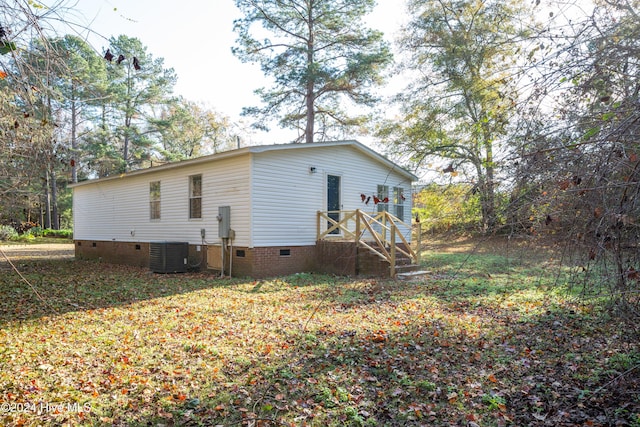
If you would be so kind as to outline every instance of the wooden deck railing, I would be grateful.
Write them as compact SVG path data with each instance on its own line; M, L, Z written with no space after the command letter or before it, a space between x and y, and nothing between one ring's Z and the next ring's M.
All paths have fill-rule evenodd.
M359 210L353 211L317 211L317 240L344 240L353 241L358 245L364 247L389 262L391 278L395 276L395 269L398 252L406 256L413 262L417 262L417 255L401 231L406 230L410 231L412 227L386 211L370 213ZM339 220L334 219L337 215ZM403 243L402 247L397 245Z

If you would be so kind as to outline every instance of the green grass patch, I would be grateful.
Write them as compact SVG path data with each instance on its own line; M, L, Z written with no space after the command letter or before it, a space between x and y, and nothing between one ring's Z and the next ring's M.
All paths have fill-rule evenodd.
M9 240L0 240L0 244L9 246L13 245L17 245L22 246L26 244L56 244L73 243L72 237L68 237L44 236L35 236L31 234L26 233L22 235L17 235Z

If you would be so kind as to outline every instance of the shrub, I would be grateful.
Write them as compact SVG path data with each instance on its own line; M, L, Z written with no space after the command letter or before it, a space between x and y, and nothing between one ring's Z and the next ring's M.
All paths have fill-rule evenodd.
M56 230L48 229L44 229L42 235L45 237L62 238L71 239L73 235L73 231L70 229Z
M23 242L31 242L35 240L35 238L31 233L27 232L26 232L22 234L17 234L16 236L11 238L12 241Z
M73 235L73 230L69 229L60 230L44 229L38 226L32 227L27 229L21 233L17 231L14 227L8 225L0 226L0 241L9 241L30 242L40 237L55 238L72 239Z
M25 233L32 235L30 236L38 237L42 237L44 234L44 229L38 226L35 226L26 231Z
M423 229L435 232L439 232L452 230L461 231L477 228L481 222L481 213L479 197L473 186L465 184L454 184L441 186L436 184L432 184L424 187L415 195L412 215L420 217Z
M18 234L14 227L6 225L1 225L0 228L0 241L6 241L14 239L18 236Z

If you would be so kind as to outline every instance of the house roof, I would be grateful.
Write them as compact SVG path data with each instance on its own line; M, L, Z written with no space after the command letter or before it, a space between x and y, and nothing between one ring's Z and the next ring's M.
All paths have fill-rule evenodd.
M129 176L135 176L204 163L211 162L253 153L258 153L283 150L301 150L321 147L325 148L329 147L350 146L367 156L381 163L403 175L412 181L417 181L418 177L403 168L382 155L355 140L347 140L343 141L320 142L314 143L296 143L265 145L245 147L214 154L186 160L168 163L158 166L133 171L102 178L80 182L69 185L70 188L117 179L121 179Z

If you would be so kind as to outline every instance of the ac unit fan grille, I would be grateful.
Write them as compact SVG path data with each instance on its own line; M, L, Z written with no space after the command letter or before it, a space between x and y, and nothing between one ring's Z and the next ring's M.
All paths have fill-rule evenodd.
M150 242L150 270L156 273L181 273L186 272L187 268L188 248L188 242Z

